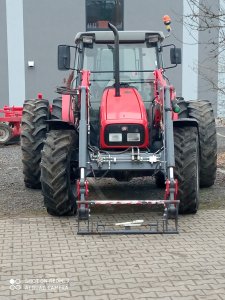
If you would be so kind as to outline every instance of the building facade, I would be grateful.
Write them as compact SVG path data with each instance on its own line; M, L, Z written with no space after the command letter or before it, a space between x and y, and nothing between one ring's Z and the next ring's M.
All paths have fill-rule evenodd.
M63 0L0 0L0 39L1 43L0 60L0 107L7 105L22 105L24 99L35 98L38 92L43 93L44 97L50 100L56 97L55 91L57 86L61 84L68 73L57 70L57 44L73 44L77 32L89 30L103 30L109 20L116 24L119 30L158 30L166 32L162 19L163 15L167 14L171 16L173 29L171 37L165 40L164 45L173 43L182 48L183 57L181 66L167 71L168 76L176 88L178 96L182 96L186 99L207 99L211 101L216 115L221 116L225 115L221 104L224 100L215 89L211 88L208 80L208 76L217 82L218 74L218 58L211 55L210 43L206 46L208 39L218 42L218 31L191 33L187 30L183 21L183 16L191 13L187 0L172 0L168 1L162 0ZM213 6L219 8L219 0L209 0L213 2Z

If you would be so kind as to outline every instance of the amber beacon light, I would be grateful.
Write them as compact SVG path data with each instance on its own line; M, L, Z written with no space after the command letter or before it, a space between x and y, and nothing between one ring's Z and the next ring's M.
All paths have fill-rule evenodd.
M165 25L168 32L172 31L171 30L171 25L170 27L171 21L171 20L170 16L166 15L163 17L163 21Z

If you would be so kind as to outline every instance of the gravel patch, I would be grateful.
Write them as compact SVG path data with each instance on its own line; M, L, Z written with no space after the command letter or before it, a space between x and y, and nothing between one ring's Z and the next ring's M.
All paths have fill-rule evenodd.
M44 208L42 195L40 190L34 190L28 189L24 186L22 168L21 154L21 150L19 145L9 145L11 146L0 147L0 191L1 189L0 198L0 216L14 215L15 216L23 214L29 215L31 213L33 215L46 213Z
M11 145L0 148L0 217L21 216L27 217L32 216L47 215L43 202L43 198L40 190L33 190L25 188L23 181L21 154L20 145ZM103 179L95 182L92 178L91 180L90 189L90 199L97 199L101 198L110 199L163 199L164 193L164 189L157 189L152 178L146 177L142 178L135 178L129 182L118 182L113 179ZM213 187L200 190L200 209L225 209L225 173L220 171L225 171L225 153L220 153L218 156L218 167L216 183Z

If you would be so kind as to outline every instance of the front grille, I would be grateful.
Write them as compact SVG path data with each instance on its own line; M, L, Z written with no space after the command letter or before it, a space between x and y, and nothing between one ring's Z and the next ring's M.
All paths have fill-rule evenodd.
M138 146L143 144L144 142L145 135L144 126L143 126L139 124L112 124L106 126L104 134L105 144L109 145L110 146ZM122 133L122 142L110 142L109 139L109 133ZM127 133L140 133L140 141L136 142L128 142L127 139Z

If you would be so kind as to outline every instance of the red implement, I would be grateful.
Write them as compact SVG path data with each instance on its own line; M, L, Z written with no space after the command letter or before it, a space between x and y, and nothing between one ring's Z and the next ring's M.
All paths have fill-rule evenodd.
M8 106L4 106L3 109L0 109L0 144L5 144L11 140L12 138L19 137L21 132L20 124L21 122L22 116L22 112L23 108L21 107L14 106L10 107Z

